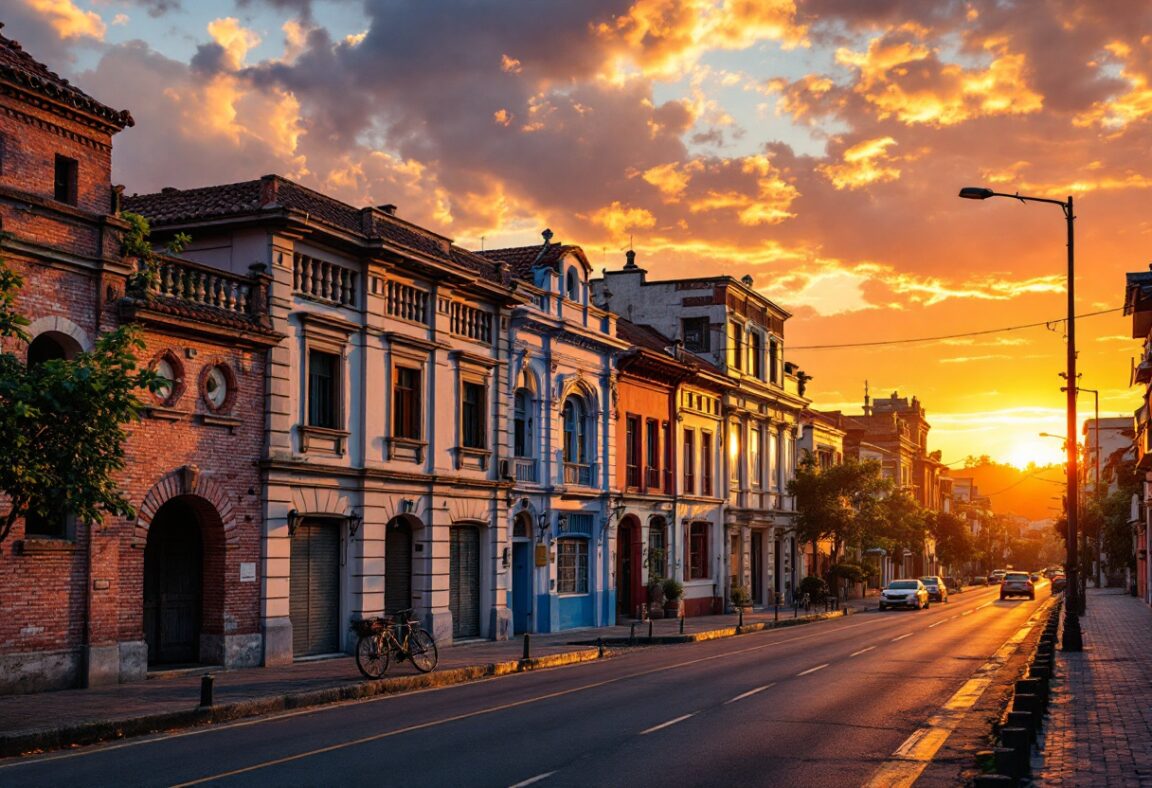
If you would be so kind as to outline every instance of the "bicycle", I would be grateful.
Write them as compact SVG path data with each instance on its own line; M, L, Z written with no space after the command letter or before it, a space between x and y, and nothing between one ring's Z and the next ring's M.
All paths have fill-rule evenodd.
M356 665L364 676L371 679L379 679L386 673L392 656L399 662L409 660L418 671L424 673L434 670L438 662L438 651L434 640L429 633L420 626L420 622L412 618L413 609L406 609L385 617L376 617L353 622L352 627L359 635L356 651Z

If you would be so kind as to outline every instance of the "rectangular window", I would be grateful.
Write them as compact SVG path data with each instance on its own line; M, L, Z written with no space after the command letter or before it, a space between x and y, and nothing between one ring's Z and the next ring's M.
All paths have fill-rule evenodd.
M749 368L752 375L757 378L763 380L763 341L762 336L758 331L754 331L750 334L749 343L750 364Z
M702 431L701 436L701 494L705 496L711 496L713 493L713 476L712 472L713 464L713 437L711 433L706 431Z
M638 488L640 484L640 418L635 415L627 415L626 420L626 483L628 487Z
M737 490L740 486L741 472L741 465L743 461L742 446L742 438L743 424L737 422L729 424L729 457L730 487Z
M780 377L778 369L779 363L779 343L774 339L769 339L769 358L768 362L769 370L770 382L780 384Z
M469 448L482 449L486 448L486 393L484 384L469 382L464 382L462 388L462 399L461 422L462 446Z
M744 357L745 353L744 344L744 326L732 321L730 330L732 339L732 365L737 370L742 370L744 367Z
M656 419L655 419L648 419L646 423L646 436L645 481L647 489L658 489L660 485L659 423Z
M55 159L54 198L58 201L73 205L77 205L78 195L78 163L76 159L56 154Z
M673 484L673 447L671 426L669 422L665 421L662 425L664 455L663 480L663 489L665 493L670 494L674 493Z
M768 432L767 451L767 462L768 484L769 489L773 490L777 490L779 486L779 477L778 473L779 465L779 443L776 431L772 429Z
M581 538L562 538L557 540L557 594L588 594L588 540Z
M394 437L418 440L422 438L421 419L421 373L419 369L397 366L395 370L395 377L393 397L394 417Z
M695 430L685 428L683 440L683 471L684 475L683 482L683 494L690 495L695 495Z
M710 352L710 325L708 317L693 317L681 319L682 338L685 349L695 352Z
M650 525L648 545L648 573L649 581L655 577L667 577L667 560L665 526L660 522L655 521Z
M692 580L699 579L707 579L709 575L709 532L710 524L706 522L695 522L690 524L690 528L688 544L689 551L688 562L688 579Z
M25 515L25 536L46 538L63 539L68 538L68 516L45 517L30 511Z
M762 430L758 427L751 429L749 437L749 451L750 485L754 488L759 488L762 483L763 474L761 440L762 436Z
M308 426L333 429L339 428L339 358L336 354L310 349L308 357Z

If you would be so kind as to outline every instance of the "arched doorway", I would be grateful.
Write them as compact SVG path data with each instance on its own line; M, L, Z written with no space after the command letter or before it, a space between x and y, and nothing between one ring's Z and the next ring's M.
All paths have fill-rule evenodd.
M630 514L622 520L618 528L616 561L617 567L617 609L618 615L631 618L637 615L637 608L641 601L639 591L642 580L640 554L641 543L639 521Z
M476 637L480 636L480 529L470 525L461 525L450 528L449 607L452 617L454 639Z
M143 594L144 633L150 666L199 663L203 597L204 552L200 521L194 509L185 498L175 498L164 504L152 520L144 553Z
M513 626L514 634L521 634L530 631L530 623L532 615L532 576L533 568L531 515L525 511L520 511L513 521L512 574L511 578Z
M340 614L340 570L342 517L307 517L298 525L291 542L289 608L293 637L293 654L297 657L336 653L340 651L340 640L343 629Z
M387 523L385 541L385 608L389 613L412 608L412 570L413 530L411 524L406 517L396 517Z

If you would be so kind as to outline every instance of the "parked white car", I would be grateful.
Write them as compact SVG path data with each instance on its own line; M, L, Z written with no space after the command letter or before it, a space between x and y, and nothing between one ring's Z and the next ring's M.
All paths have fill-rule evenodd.
M923 583L917 579L897 579L890 582L888 586L882 591L879 602L879 608L882 612L890 607L906 607L916 609L927 609L929 605L929 594Z

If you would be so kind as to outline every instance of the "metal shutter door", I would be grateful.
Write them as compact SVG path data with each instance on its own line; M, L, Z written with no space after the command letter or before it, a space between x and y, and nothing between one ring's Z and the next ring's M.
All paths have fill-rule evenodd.
M303 523L293 538L291 552L290 597L290 616L293 627L293 648L295 657L339 652L339 559L340 537L338 528L332 524Z
M453 527L451 531L450 570L450 595L449 604L453 619L453 638L478 637L480 633L479 616L479 529L472 527Z
M390 612L395 612L412 607L411 593L412 587L411 571L412 561L412 536L406 525L399 522L394 522L389 524L386 536L385 553L385 609Z

